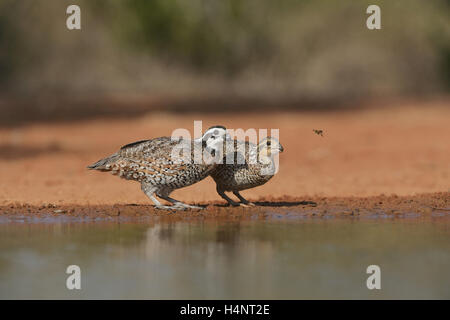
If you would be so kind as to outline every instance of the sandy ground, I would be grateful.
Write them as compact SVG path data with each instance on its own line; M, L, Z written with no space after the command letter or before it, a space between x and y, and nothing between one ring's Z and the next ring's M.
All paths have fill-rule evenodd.
M242 192L247 199L262 201L314 201L319 203L331 197L347 199L385 195L407 196L405 201L417 201L420 194L429 194L427 206L449 206L450 190L450 101L444 101L429 103L407 103L379 106L357 111L333 112L267 112L246 114L150 113L137 118L117 119L99 119L68 123L38 124L17 128L0 128L0 212L12 212L10 208L50 208L71 205L75 208L86 206L123 206L133 204L150 204L137 183L123 180L109 174L86 170L86 166L101 158L117 151L120 146L134 141L167 135L177 128L185 128L193 132L193 120L203 120L203 128L218 124L233 128L270 128L280 129L280 141L286 151L280 155L280 172L266 185ZM172 197L191 203L223 203L215 191L215 185L210 177L198 183L174 192ZM323 137L314 133L312 129L321 129L325 133Z

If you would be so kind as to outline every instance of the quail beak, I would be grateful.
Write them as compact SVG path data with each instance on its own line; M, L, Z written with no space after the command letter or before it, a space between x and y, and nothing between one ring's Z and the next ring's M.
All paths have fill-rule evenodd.
M280 153L284 151L284 149L280 144L279 149L279 151Z

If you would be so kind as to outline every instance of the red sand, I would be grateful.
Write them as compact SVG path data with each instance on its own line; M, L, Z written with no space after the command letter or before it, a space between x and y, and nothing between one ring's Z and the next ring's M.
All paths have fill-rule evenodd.
M12 212L7 208L38 208L48 204L78 208L101 205L151 204L136 183L123 180L109 174L86 170L86 166L105 156L113 153L122 145L138 140L172 134L172 130L179 128L193 129L193 120L203 120L203 128L220 123L230 128L280 128L280 141L286 151L280 155L280 172L264 186L245 191L241 194L252 200L268 200L275 198L282 202L288 199L318 201L320 207L328 197L348 197L352 203L362 197L394 194L413 201L425 196L430 204L448 207L450 184L450 110L448 101L417 105L398 105L347 112L300 113L288 112L248 114L178 114L150 113L142 117L130 119L98 119L89 121L57 124L37 124L20 128L0 128L0 212ZM194 185L174 192L174 198L191 203L222 202L216 193L214 183L210 177ZM324 130L324 137L315 134L312 129ZM232 211L246 210L238 208Z

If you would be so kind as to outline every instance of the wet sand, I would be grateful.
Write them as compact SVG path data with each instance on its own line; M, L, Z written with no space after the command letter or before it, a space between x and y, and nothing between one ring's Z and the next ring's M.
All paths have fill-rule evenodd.
M398 215L411 213L428 215L448 212L450 195L450 125L450 110L448 101L412 103L406 102L369 108L357 111L304 112L218 113L203 114L199 113L151 113L138 117L122 119L99 119L66 123L44 123L20 127L0 129L0 215L7 218L16 215L53 215L84 217L143 216L212 217L266 215L270 213L308 215L356 215L387 214ZM170 134L175 128L185 128L193 132L193 120L203 120L203 128L218 124L233 128L280 128L280 141L286 151L280 155L280 172L264 186L241 192L251 201L270 202L275 206L259 206L255 208L232 208L220 206L226 203L216 194L214 182L209 178L189 187L174 191L173 197L182 201L209 206L203 211L188 211L174 214L154 209L137 183L123 180L109 174L89 171L86 166L116 151L123 145L131 142ZM315 134L313 130L323 130L323 137Z
M290 197L274 198L266 198L256 202L256 207L230 207L217 202L196 203L204 207L204 210L189 210L181 211L159 210L150 205L127 204L105 205L63 205L47 204L38 206L17 204L0 207L0 223L44 221L51 222L61 222L82 221L86 222L99 221L135 221L155 218L161 221L200 220L294 220L309 218L346 218L369 219L378 218L382 219L417 218L450 218L450 193L434 193L414 196L379 196L362 198L350 197L315 197L305 200Z

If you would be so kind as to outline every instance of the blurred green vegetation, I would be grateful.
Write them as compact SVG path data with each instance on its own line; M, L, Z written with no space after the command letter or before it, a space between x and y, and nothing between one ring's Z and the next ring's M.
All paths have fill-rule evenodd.
M355 1L347 0L243 0L80 0L76 1L58 0L35 1L27 0L0 0L0 94L12 96L124 93L138 94L203 95L217 94L281 99L286 97L316 99L322 98L343 100L358 97L434 94L447 93L450 86L450 2L442 0ZM65 28L66 8L70 4L79 4L82 14L82 31L70 31ZM366 7L371 4L378 4L381 8L382 30L373 31L366 29Z
M393 83L393 91L424 92L431 90L448 88L450 35L449 1L381 1L281 0L276 2L268 0L227 0L155 0L151 1L133 0L124 3L119 0L124 6L120 10L129 12L128 18L133 21L121 21L120 28L124 31L122 40L151 55L158 57L166 62L174 62L193 68L195 72L216 72L226 77L236 77L250 70L272 79L295 82L302 76L308 62L328 64L331 70L336 69L334 77L339 78L340 73L349 78L355 76L365 80L373 74L377 75L378 63L383 68L389 79L391 72L398 82L405 80L405 84ZM382 31L370 31L365 28L365 9L374 2L382 8ZM411 76L424 77L432 83L407 83ZM326 82L343 81L313 74ZM336 65L340 62L346 64L344 69ZM321 63L314 60L317 55L321 56ZM116 25L115 35L121 34ZM442 86L435 82L448 81ZM267 67L272 71L268 74L264 72ZM357 63L355 67L349 66L353 62ZM366 83L371 88L377 85ZM112 14L117 14L117 6ZM324 71L311 71L318 74Z
M134 39L138 45L144 45L148 50L168 59L175 59L201 70L215 68L227 74L233 74L255 59L262 59L267 58L274 44L268 28L264 25L267 21L261 17L261 13L257 14L248 14L252 6L258 6L258 2L237 0L223 1L168 1L162 0L148 1L132 0L127 7L136 14L138 25L130 33L139 37ZM271 2L266 1L263 5L264 14L268 15L270 10L275 10L276 6Z

